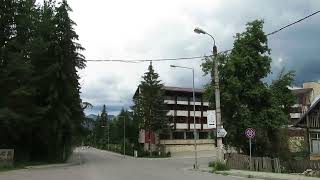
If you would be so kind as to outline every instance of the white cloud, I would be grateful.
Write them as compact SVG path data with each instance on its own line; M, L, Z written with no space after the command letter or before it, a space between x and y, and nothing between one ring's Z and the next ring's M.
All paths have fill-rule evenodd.
M93 0L89 1L79 0L68 0L73 10L71 17L79 25L75 28L80 37L80 43L87 49L83 53L87 59L140 59L194 56L210 54L212 43L210 38L193 33L193 28L198 25L215 36L219 50L231 49L234 33L243 31L247 22L259 18L265 19L265 30L269 32L283 25L302 17L320 7L319 1L266 1L257 1L253 0L247 1L232 0L228 1L220 0L203 0L199 1L191 0L161 0L156 1L144 0ZM149 63L136 64L88 62L87 68L81 71L82 98L96 105L104 104L111 105L119 105L119 101L129 103L132 96L143 74L147 69ZM186 86L191 87L191 73L183 70L172 69L168 66L173 62L154 62L155 69L165 84L175 86ZM196 86L201 87L209 79L202 76L199 59L195 61L179 61L174 64L188 66L196 68ZM275 58L289 57L284 50L283 43L286 39L281 39L281 34L270 39L270 48L275 49ZM295 41L291 46L303 46ZM313 28L317 28L317 23L313 23ZM303 24L311 23L315 21L308 21ZM314 17L316 22L320 17ZM286 64L282 61L277 64ZM285 33L291 32L288 29Z

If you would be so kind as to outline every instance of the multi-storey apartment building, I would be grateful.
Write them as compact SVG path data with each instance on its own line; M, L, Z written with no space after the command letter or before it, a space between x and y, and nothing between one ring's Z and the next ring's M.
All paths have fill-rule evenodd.
M145 144L145 149L147 149L149 141L153 144L152 147L155 147L155 145L160 143L166 152L176 153L174 152L193 151L194 149L194 133L193 131L195 127L197 131L197 148L199 151L208 150L214 150L215 146L214 144L215 142L212 136L213 128L210 126L208 126L207 119L207 111L209 107L209 103L205 101L203 96L204 90L202 89L195 89L195 114L196 124L194 128L194 121L192 88L170 87L166 86L164 87L165 95L165 100L164 100L167 105L168 111L167 116L170 120L171 132L164 134L156 135L152 132L148 132L144 130L141 130L139 140L139 142ZM139 87L135 93L135 97L139 95Z

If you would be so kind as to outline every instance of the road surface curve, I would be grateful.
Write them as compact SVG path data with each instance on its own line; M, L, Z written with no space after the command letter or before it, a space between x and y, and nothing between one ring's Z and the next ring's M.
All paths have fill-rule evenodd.
M98 150L93 148L83 149L85 150L77 149L76 155L80 157L84 162L80 165L73 165L61 167L51 167L35 169L27 169L4 172L0 173L0 180L169 180L173 179L180 180L228 180L241 179L236 177L226 176L190 170L192 166L194 159L190 158L150 159L143 158L139 159L128 157L125 158L119 154ZM200 166L207 166L207 162L211 160L207 158L200 158L199 161Z

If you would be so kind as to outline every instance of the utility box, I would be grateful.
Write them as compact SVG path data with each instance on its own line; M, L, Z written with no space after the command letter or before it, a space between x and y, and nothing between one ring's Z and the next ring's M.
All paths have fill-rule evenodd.
M137 158L138 156L138 151L136 150L134 150L134 157Z

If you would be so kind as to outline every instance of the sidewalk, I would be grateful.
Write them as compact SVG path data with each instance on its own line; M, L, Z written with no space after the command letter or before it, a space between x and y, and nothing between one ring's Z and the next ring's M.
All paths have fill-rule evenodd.
M319 180L320 178L314 177L309 177L301 175L291 174L274 173L268 172L258 172L254 171L236 170L232 169L228 171L218 171L214 173L220 174L227 175L244 177L249 178L253 178L273 180ZM200 171L209 172L212 170L209 168L201 168Z

